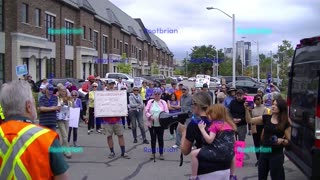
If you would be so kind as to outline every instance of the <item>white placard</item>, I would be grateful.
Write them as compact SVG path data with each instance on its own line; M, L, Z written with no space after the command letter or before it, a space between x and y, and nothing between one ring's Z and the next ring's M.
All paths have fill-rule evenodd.
M142 83L141 78L137 77L135 77L134 80L134 87L142 87Z
M119 117L126 116L128 115L127 98L127 91L125 90L116 90L114 91L95 91L94 98L94 111L95 117Z
M69 124L69 128L70 127L78 128L80 115L80 108L70 108Z

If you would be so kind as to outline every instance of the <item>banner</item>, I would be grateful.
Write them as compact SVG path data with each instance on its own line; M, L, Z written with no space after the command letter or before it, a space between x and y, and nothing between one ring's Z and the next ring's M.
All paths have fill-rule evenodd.
M126 90L122 90L118 91L119 90L116 90L112 91L96 91L94 95L94 111L95 117L119 117L126 116L128 115L127 96L127 92Z
M69 127L71 127L78 128L79 124L80 114L80 108L70 108L69 123Z

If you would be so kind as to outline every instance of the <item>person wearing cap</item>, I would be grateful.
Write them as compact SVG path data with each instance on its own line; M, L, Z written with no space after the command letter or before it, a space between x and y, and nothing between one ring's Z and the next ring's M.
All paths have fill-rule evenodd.
M65 84L65 86L68 90L70 93L75 90L76 92L77 90L76 86L74 86L71 82L67 81Z
M245 117L246 110L244 106L245 101L244 98L244 93L242 89L238 89L236 92L236 98L230 102L229 109L229 111L233 119L233 120L237 126L238 136L238 140L241 141L245 141L246 136L247 132L247 125Z
M212 97L212 101L213 101L213 97L214 97L213 93L208 89L208 84L204 83L202 88L202 92L205 92L210 93L208 94Z
M54 96L53 91L54 93L54 88L50 83L46 88L44 96L40 97L39 104L39 125L44 126L55 131L56 130L57 116L57 111L61 110L60 109L60 107L58 105L58 100L57 96Z
M257 91L257 95L260 95L262 98L264 95L264 93L263 88L258 88ZM263 103L262 101L261 103Z
M121 117L102 117L102 122L104 127L103 129L107 136L107 143L110 150L110 154L108 156L110 159L115 157L114 146L113 139L113 135L114 133L117 137L118 135L118 140L121 151L121 157L125 158L126 159L130 159L129 155L125 152L125 142L123 134L124 133L124 129L121 122ZM109 88L108 91L115 91L116 89L114 88L115 82L113 81L109 81L108 84L109 84Z
M166 101L171 99L170 96L171 98L171 94L175 93L177 90L177 83L175 82L171 82L171 87L167 88L165 91L165 99L164 100Z
M233 87L231 87L227 92L227 96L224 100L223 104L228 110L229 108L229 106L232 100L236 99L235 98L236 89Z
M88 125L88 134L89 136L91 132L92 134L95 124L94 126L95 121L94 110L94 94L96 90L97 92L98 85L95 81L92 85L92 91L89 92L89 107L88 112L89 116ZM102 133L100 129L101 123L100 125L97 121L96 123L96 129L97 133Z
M82 90L83 92L87 92L88 93L91 89L92 91L92 86L91 88L92 85L95 81L95 76L93 75L89 75L88 78L88 82L85 82L82 86Z
M39 89L38 98L38 102L39 102L41 97L45 94L46 86L47 85L41 84Z
M117 89L120 90L124 89L128 89L128 87L126 83L122 81L122 79L120 76L118 79Z

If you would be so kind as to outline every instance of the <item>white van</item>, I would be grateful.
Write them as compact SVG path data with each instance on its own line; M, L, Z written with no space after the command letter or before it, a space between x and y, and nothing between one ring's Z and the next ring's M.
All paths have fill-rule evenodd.
M114 79L118 80L119 78L123 78L121 79L131 82L129 83L133 83L134 81L133 77L127 74L123 73L107 73L105 77L105 78Z
M199 74L197 75L196 76L195 87L198 88L202 88L203 86L203 84L207 84L209 89L210 87L210 76L208 75Z

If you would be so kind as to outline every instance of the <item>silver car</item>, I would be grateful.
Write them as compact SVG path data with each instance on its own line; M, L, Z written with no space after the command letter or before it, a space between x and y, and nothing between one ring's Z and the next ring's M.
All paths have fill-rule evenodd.
M215 77L210 77L210 86L209 84L210 89L217 89L215 88L220 87L221 83L220 85L220 79Z

